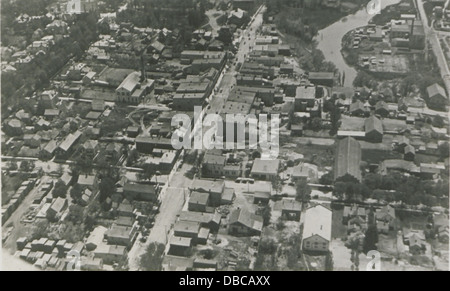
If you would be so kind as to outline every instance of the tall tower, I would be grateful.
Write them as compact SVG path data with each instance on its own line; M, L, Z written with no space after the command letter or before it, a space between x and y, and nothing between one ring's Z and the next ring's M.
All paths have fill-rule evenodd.
M142 50L140 58L141 64L141 74L140 81L141 83L147 79L146 77L145 64L145 59L144 54L145 50L146 49Z

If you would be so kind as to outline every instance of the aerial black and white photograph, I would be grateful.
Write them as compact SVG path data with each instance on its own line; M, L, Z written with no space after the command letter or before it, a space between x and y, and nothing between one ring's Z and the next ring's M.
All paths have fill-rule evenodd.
M271 276L256 276L261 271L449 271L449 175L450 16L450 0L0 0L1 98L1 271L185 271L170 281L177 286L277 286ZM208 279L203 271L225 271L211 275ZM255 276L240 275L241 271L255 272Z

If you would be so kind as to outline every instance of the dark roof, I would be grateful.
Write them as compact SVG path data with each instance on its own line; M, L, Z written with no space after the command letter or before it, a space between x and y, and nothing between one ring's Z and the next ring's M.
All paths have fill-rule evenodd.
M154 186L150 185L142 184L136 184L126 183L123 188L124 192L128 192L143 193L155 194L155 190Z

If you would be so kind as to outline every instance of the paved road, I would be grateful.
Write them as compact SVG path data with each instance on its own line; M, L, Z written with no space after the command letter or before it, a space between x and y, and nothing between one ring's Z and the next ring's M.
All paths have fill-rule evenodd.
M177 172L177 165L173 170L169 178L170 187L162 191L161 196L161 201L160 214L156 217L155 224L151 231L146 243L139 243L139 236L137 241L128 254L129 262L129 270L139 270L139 259L147 247L152 242L167 244L171 229L183 207L187 199L187 193L183 190L189 187L186 185L192 185L193 181L186 178L185 173L190 170L190 165L183 165L181 170ZM233 66L229 71L224 73L218 81L216 88L209 98L210 102L210 108L203 110L203 113L209 112L212 113L219 112L225 103L232 86L235 82L235 69ZM261 6L252 19L249 29L245 30L242 34L247 37L246 43L239 48L236 58L242 62L250 50L250 45L256 41L256 30L263 23L262 12L265 6ZM202 129L201 124L201 120L198 120L194 126L192 133L192 138L196 131ZM251 39L249 43L248 39L249 34ZM219 93L215 95L214 91Z
M438 34L433 27L428 26L428 20L423 4L423 0L417 0L417 7L419 11L422 20L427 38L430 42L434 53L437 59L437 63L440 69L441 75L448 94L450 93L450 71L446 60L445 55L440 44Z

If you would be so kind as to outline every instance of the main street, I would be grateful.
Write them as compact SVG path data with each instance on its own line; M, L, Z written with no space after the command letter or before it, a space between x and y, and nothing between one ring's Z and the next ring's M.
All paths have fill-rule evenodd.
M423 0L417 0L417 7L420 14L420 17L423 23L426 36L427 39L430 43L434 53L437 59L437 63L440 69L441 76L444 82L445 88L446 86L447 93L450 93L450 72L445 55L442 49L438 35L434 28L429 25L428 18L425 11L424 6Z
M184 164L179 171L176 164L169 177L168 184L161 192L161 199L160 213L156 216L154 225L146 242L142 244L139 240L139 236L128 255L128 264L130 270L140 270L139 261L141 256L151 243L160 243L167 244L170 232L187 199L187 192L184 192L188 185L192 185L193 181L184 175L191 169L190 165ZM232 66L228 68L225 68L218 82L218 84L209 98L210 104L202 113L219 113L223 107L232 88L236 82L236 67ZM263 14L265 7L261 6L256 12L247 28L241 32L242 41L236 54L236 61L242 63L256 41L256 32L263 22ZM206 130L201 125L202 120L197 120L192 131L193 135L198 130Z

